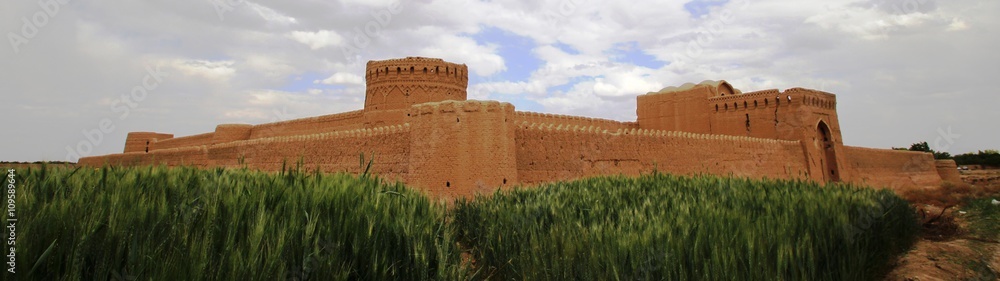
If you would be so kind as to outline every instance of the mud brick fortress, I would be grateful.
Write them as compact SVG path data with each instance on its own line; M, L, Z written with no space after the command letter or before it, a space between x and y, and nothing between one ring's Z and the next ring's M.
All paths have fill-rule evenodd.
M318 168L323 171L360 173L359 155L374 155L373 173L389 179L400 180L438 197L456 198L516 185L526 185L600 175L637 175L656 171L679 174L710 174L757 178L807 179L822 182L851 182L891 188L934 187L945 181L959 181L954 161L935 161L930 153L852 147L843 145L834 94L799 88L742 93L723 80L667 88L637 97L637 121L629 122L519 111L507 102L467 100L468 67L431 58L409 58L367 62L365 104L362 110L259 125L235 124L218 125L214 132L182 137L152 132L129 132L123 153L80 159L80 165L190 165L202 167L245 167L274 171L301 161L309 169Z

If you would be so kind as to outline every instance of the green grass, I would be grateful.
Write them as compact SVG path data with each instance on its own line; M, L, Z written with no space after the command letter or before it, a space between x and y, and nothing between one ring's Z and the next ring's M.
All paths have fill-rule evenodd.
M427 198L400 185L383 184L376 179L339 175L306 174L294 171L272 174L237 170L149 167L141 168L64 169L44 168L18 171L18 216L18 277L22 280L342 280L350 279L389 280L453 279L460 274L459 253L447 228L445 206L433 204Z
M638 178L610 177L551 184L541 188L496 194L491 197L458 203L453 213L460 241L472 250L482 275L503 280L875 280L883 273L892 257L910 247L917 232L916 219L910 205L889 191L847 186L824 186L798 181L759 181L710 177L684 177L656 174Z
M914 213L907 203L890 192L847 186L824 186L798 181L763 181L710 177L681 177L657 174L637 178L601 177L508 192L457 202L451 210L400 184L387 184L374 177L298 172L263 173L237 169L200 169L159 167L82 169L44 168L17 170L18 246L18 280L461 280L465 279L518 280L870 280L883 271L893 256L911 245L917 229ZM470 268L459 258L462 250L469 252L476 263Z
M989 239L1000 239L1000 206L994 205L992 203L993 198L988 197L968 200L964 205L963 210L969 213L965 217L968 221L970 230L974 236Z

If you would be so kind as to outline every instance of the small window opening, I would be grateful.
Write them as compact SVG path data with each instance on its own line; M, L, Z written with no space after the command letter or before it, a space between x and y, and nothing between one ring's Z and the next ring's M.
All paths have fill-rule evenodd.
M450 188L450 181L446 181L446 187Z
M746 131L749 132L751 131L751 122L749 116L749 114L746 114L746 122L745 120Z

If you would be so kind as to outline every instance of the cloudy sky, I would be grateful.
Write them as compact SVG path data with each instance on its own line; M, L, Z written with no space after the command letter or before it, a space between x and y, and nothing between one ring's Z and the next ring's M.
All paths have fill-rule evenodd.
M721 0L668 1L526 0L418 0L402 2L383 0L296 1L204 0L182 1L64 0L30 0L0 2L0 30L5 36L0 48L0 109L3 115L0 161L73 160L80 156L121 153L128 131L156 131L182 136L213 131L218 123L260 123L361 109L364 101L363 69L366 61L411 56L437 57L470 66L469 98L512 102L517 109L625 120L635 119L635 96L686 82L724 79L743 91L805 87L836 93L843 136L848 145L889 148L927 140L935 149L961 153L1000 146L998 93L993 84L1000 75L999 0L831 0L827 1Z

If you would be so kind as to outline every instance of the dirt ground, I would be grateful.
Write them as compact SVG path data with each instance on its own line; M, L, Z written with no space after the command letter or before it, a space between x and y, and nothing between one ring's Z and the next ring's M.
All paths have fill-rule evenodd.
M885 280L900 281L961 280L1000 280L1000 241L1000 235L993 233L992 237L979 237L969 232L967 220L971 219L968 214L956 209L949 209L944 212L946 217L954 218L954 225L958 228L949 234L940 235L926 234L919 240L912 250L896 262L896 267L887 276ZM995 188L1000 187L1000 170L977 170L973 171L962 171L962 178L964 182L971 184L975 188L990 187ZM930 214L936 215L941 212L942 207L924 205L916 207L922 208Z

